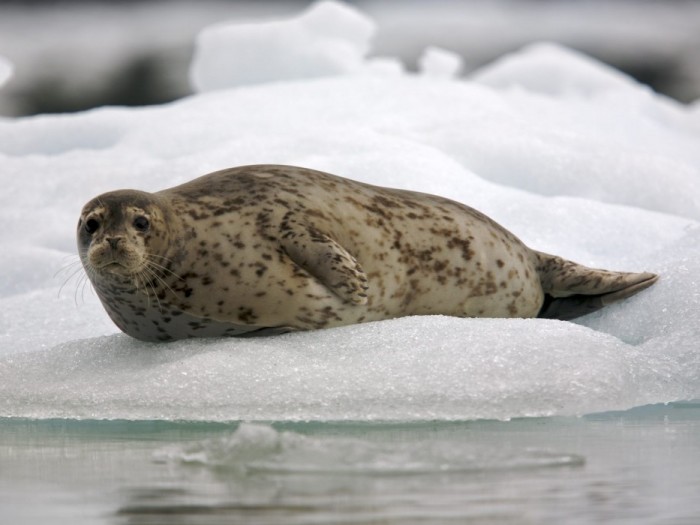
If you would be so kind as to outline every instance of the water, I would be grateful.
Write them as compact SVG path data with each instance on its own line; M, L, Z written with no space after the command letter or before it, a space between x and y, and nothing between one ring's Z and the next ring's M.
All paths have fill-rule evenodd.
M520 419L505 422L485 421L414 423L277 423L268 424L0 419L0 515L2 523L138 524L233 523L257 524L358 523L404 524L475 523L501 524L580 523L700 524L700 403L676 403L576 418L563 417Z

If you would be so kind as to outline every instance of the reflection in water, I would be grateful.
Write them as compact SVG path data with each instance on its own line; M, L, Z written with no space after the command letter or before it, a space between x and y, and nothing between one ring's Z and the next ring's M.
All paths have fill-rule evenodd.
M479 486L486 481L507 481L519 471L533 476L538 469L556 467L580 467L584 462L580 456L497 444L474 443L449 432L444 437L433 429L426 440L425 429L418 426L412 436L409 426L400 436L379 426L362 436L306 435L292 431L279 431L270 426L243 423L231 434L184 445L174 445L154 452L154 460L198 479L209 490L182 494L160 493L156 499L136 492L132 501L118 512L119 516L142 520L150 517L164 519L174 514L180 517L197 517L197 523L218 523L220 519L240 519L242 523L267 523L279 517L281 523L308 523L310 519L322 523L347 522L349 515L354 523L375 522L379 520L401 523L434 519L443 514L447 517L483 516L484 493ZM505 519L511 512L493 510ZM518 498L510 497L510 505L516 504Z
M494 422L383 424L376 423L218 424L0 420L0 507L8 523L45 522L131 524L306 523L380 523L385 524L442 523L589 523L593 522L690 523L700 516L700 474L695 466L700 462L700 407L683 404L584 418L549 418Z

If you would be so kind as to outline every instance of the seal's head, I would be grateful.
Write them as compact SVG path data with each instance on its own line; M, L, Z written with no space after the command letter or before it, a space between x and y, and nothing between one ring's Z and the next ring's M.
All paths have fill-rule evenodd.
M82 211L77 230L77 239L80 257L92 281L96 277L108 278L117 276L137 279L146 275L163 265L164 255L168 250L170 234L167 209L156 195L134 190L119 190L98 196L86 204Z

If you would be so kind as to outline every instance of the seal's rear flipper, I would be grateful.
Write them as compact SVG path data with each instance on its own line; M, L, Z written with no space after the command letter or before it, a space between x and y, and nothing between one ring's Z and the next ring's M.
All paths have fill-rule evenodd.
M568 320L588 314L620 300L625 299L649 287L658 280L658 275L650 273L636 273L614 272L589 268L556 256L535 252L539 259L538 270L545 295L545 300L537 317Z

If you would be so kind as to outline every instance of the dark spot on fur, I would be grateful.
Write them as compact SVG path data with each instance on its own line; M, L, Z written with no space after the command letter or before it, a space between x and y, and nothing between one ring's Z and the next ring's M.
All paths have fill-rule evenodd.
M470 247L470 241L466 239L462 239L458 237L453 237L448 241L447 246L452 249L457 248L461 249L462 254L462 258L467 261L471 260L474 257L475 253Z
M251 308L239 307L238 315L238 319L245 323L252 324L257 318L257 316Z

